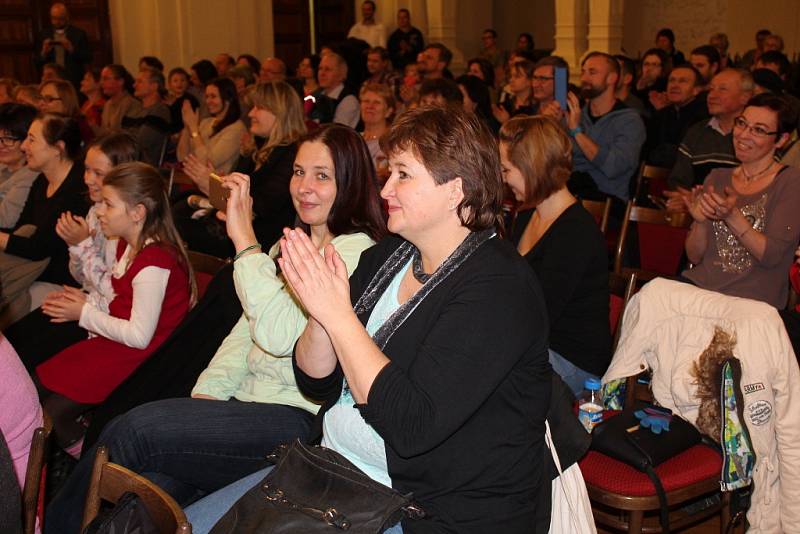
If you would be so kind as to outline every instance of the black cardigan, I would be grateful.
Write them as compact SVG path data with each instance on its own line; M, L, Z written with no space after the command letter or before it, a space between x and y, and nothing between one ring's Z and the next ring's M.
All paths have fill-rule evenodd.
M577 201L565 210L552 224L531 250L524 256L536 274L543 289L550 325L549 338L552 349L581 369L598 376L602 376L610 363L612 338L610 331L609 309L608 259L604 237L594 219ZM518 213L514 228L514 244L518 242L532 214L532 210Z
M76 162L56 192L49 199L46 195L48 184L46 177L42 173L34 180L23 210L15 227L4 231L12 231L24 225L36 225L36 231L29 237L10 235L5 252L33 260L40 260L50 257L50 262L38 280L60 284L76 285L75 281L69 272L68 265L69 260L68 245L55 233L55 225L62 212L70 211L75 215L85 216L89 208L88 192L83 179L84 168L82 163Z
M359 406L363 418L385 439L388 470L394 487L402 492L411 492L428 515L423 521L402 521L406 534L435 532L472 533L501 532L510 534L531 532L535 521L537 493L541 484L551 483L542 477L544 420L550 400L550 369L547 352L547 322L541 290L531 271L509 244L496 237L481 245L468 259L426 297L389 340L383 352L392 360L375 378L366 404ZM352 301L356 301L380 266L403 241L391 236L364 253L350 280ZM300 390L311 398L325 402L316 419L320 429L323 414L341 395L343 373L339 366L328 378L312 379L295 366L295 375ZM358 317L366 325L371 309Z

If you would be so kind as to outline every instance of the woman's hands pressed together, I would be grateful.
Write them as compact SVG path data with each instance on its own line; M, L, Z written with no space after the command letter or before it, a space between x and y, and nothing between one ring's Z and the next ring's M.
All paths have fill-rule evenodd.
M287 281L311 317L315 319L327 330L332 323L341 319L348 313L352 313L348 274L345 264L333 246L329 244L324 248L324 257L320 255L310 238L301 229L284 229L284 237L281 241L281 257L278 261Z
M51 317L51 322L60 323L79 320L83 307L86 302L87 296L84 292L76 288L67 286L63 286L65 290L53 292L47 295L42 305L42 311L47 315Z

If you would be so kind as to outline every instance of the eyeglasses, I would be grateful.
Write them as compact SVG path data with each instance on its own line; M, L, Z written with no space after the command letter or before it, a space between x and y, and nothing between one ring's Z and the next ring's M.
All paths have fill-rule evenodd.
M4 146L5 147L12 147L18 142L22 140L20 139L15 137L7 136L0 136L0 145Z
M742 117L737 117L733 124L735 128L748 131L752 134L759 137L765 137L775 135L779 133L778 131L767 131L764 127L756 125L751 125Z
M40 95L40 100L44 101L45 103L49 104L55 101L59 101L63 100L59 97L55 97L47 95L42 95L41 97Z
M541 82L546 82L551 80L555 80L553 76L538 76L534 75L533 77L532 75L532 81Z

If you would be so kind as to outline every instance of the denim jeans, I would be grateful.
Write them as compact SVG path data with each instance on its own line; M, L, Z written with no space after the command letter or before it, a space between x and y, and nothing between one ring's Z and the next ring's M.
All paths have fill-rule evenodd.
M273 468L268 467L239 480L194 503L185 510L188 519L192 525L192 534L204 534L210 531L219 519L249 490L261 481ZM399 523L386 530L384 534L402 534L402 527Z
M581 369L556 352L548 348L550 363L553 369L563 380L572 391L576 398L584 388L584 383L586 379L598 377Z
M158 401L140 406L112 421L104 430L95 447L84 453L77 467L46 510L46 532L62 532L71 534L79 531L83 507L97 445L108 446L111 461L144 475L172 495L184 507L201 496L215 491L267 465L266 456L280 444L308 436L313 420L313 414L298 408L275 404L181 398Z

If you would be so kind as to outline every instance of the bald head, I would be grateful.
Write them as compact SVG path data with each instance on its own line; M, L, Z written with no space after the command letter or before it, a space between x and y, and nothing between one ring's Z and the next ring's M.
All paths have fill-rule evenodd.
M322 57L318 69L318 82L321 88L326 89L333 89L341 83L347 78L347 65L344 59L338 54L332 52Z
M63 29L67 25L69 18L68 11L64 3L58 2L52 5L50 9L50 17L53 28L58 29Z
M272 57L268 57L262 62L258 81L264 83L282 81L286 79L286 65L282 60Z

